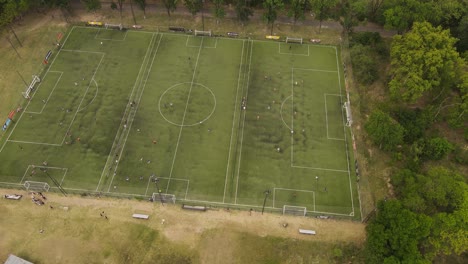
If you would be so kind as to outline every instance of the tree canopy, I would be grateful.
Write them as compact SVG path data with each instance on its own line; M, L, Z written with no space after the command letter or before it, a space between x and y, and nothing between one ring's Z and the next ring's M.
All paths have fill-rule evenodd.
M433 92L433 97L439 95L445 88L449 88L453 86L462 62L454 46L456 39L450 36L449 30L444 30L440 27L434 27L426 21L421 23L415 23L411 31L402 36L398 35L394 37L391 49L391 69L392 79L389 84L391 94L396 98L401 98L408 102L414 102L420 98L428 92Z
M375 110L370 116L369 119L365 125L365 128L369 135L372 140L381 148L385 150L392 150L398 145L402 143L403 141L404 130L402 126L389 115L379 110Z

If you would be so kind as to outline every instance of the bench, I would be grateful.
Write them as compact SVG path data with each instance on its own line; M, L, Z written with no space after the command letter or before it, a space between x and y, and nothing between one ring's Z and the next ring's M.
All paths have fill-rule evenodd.
M299 232L300 234L311 235L316 235L316 232L314 230L300 229L299 228Z
M227 32L227 35L230 37L238 37L239 35L239 33L233 32Z
M182 207L182 209L190 210L201 211L206 211L206 206L196 206L183 204Z
M184 27L182 27L170 26L169 29L170 31L175 32L184 32L186 31Z
M141 214L133 214L132 217L138 219L142 219L147 220L149 219L149 215Z

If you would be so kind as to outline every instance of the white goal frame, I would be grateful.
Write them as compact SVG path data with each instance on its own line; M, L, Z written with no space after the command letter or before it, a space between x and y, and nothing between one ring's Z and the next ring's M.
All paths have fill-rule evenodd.
M158 193L153 193L152 196L153 203L154 202L170 203L175 204L176 200L176 196L174 194ZM161 199L162 197L162 201Z
M23 97L27 99L30 99L30 94L34 89L35 84L40 82L42 80L36 75L32 75L33 79L32 81L25 91L26 92L22 92Z
M351 111L350 104L349 102L345 102L343 105L344 110L345 108L347 118L346 125L346 126L350 127L353 123L353 121Z
M50 187L48 183L46 182L45 182L26 181L25 180L24 187L29 191L40 191L45 192L49 191Z
M105 23L105 27L106 29L111 28L111 29L114 28L118 28L120 30L124 29L123 28L122 24L115 24Z
M210 36L210 37L212 36L212 32L211 30L207 31L194 30L194 35L197 36Z
M286 43L298 43L303 44L303 38L296 38L290 37L286 37Z
M292 215L299 215L306 216L307 212L307 207L293 206L287 205L283 205L283 215L287 214Z

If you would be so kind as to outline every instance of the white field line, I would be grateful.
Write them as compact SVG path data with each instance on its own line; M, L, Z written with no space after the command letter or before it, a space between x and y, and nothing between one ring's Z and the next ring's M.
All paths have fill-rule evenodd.
M95 39L100 40L117 41L125 41L128 33L128 30L126 30L125 34L123 39L117 39L119 40L114 39L110 39L98 37L99 33L100 35L101 28L99 28L99 30L97 34L95 35ZM102 30L109 31L114 31L114 29L104 29Z
M275 196L276 190L292 191L295 192L304 192L311 193L313 194L314 204L314 211L315 209L315 191L306 190L298 189L283 188L279 188L275 187L274 189L273 187L273 208L277 208L275 206ZM305 208L307 208L306 206Z
M28 144L42 145L51 146L60 146L63 144L53 144L49 143L35 142L28 141L12 140L6 140L9 142L19 143Z
M227 189L228 175L231 156L231 151L232 147L234 130L235 126L235 119L238 107L239 107L238 102L239 90L241 78L242 70L241 72L243 61L243 57L245 44L245 40L244 39L242 47L241 58L239 68L238 82L237 86L235 103L234 108L233 115L233 119L231 133L229 148L227 164L226 172L224 189L223 198L223 202L225 201L226 189Z
M307 169L316 170L329 171L340 172L344 172L348 173L350 171L348 170L333 169L325 168L311 167L305 166L301 166L293 165L290 167L297 168Z
M352 187L350 167L349 161L348 146L347 138L346 133L346 128L347 127L343 126L343 130L345 141L345 148L347 164L349 181L350 191L352 207L352 212L354 215L354 203ZM337 71L339 84L340 94L342 93L341 88L341 80L339 68L339 61L336 48L335 46L335 51L337 67ZM341 108L343 125L345 123L344 118L343 108ZM362 218L362 210L361 212L361 220Z
M60 186L64 185L63 184L63 182L65 178L68 171L68 169L65 169L65 170L64 174L60 183Z
M59 72L60 74L60 75L54 86L47 99L46 98L46 102L44 103L42 108L40 112L29 112L29 111L25 113L38 114L42 114L42 113L44 109L48 103L51 97L59 82L60 81L63 74L63 72Z
M138 98L136 106L135 105L133 113L130 108L128 116L128 127L127 129L123 131L122 136L125 135L125 137L120 150L119 157L122 157L122 154L125 148L126 143L132 126L133 124L134 118L138 110L140 104L141 98L144 93L146 86L147 81L148 79L153 65L161 42L163 37L161 34L161 37L158 42L158 44L154 53L150 66L146 72L147 72L146 77L143 84L142 84L144 76L140 79L140 85L137 87L142 87L142 89ZM116 174L115 172L117 171L119 164L117 163L114 169L114 174L111 180L108 191L109 192L111 186L113 181Z
M292 128L288 126L283 117L283 107L286 101L291 97L293 96L291 94L289 97L285 98L286 99L282 102L280 110L280 115L282 120L285 125L289 130L290 132L292 129Z
M292 132L294 131L294 68L292 68L291 71L291 114L291 128L290 132ZM293 167L294 161L294 137L293 133L291 133L291 156L290 160L291 164L291 167Z
M312 71L321 72L327 72L334 73L338 71L326 70L325 70L310 68L291 68L294 70Z
M62 51L70 52L83 53L88 53L101 54L105 55L107 53L103 52L90 51L80 50L64 49L59 50Z
M105 54L102 54L101 58L98 65L95 70L93 75L91 78L91 80L94 79L95 76L105 56ZM87 93L89 89L90 85L89 84L77 108L78 109L80 109L81 106ZM67 127L67 132L70 131L71 126L72 126L75 119L79 111L77 110L74 115L72 119L68 128ZM63 146L63 144L65 140L67 135L65 134L61 143ZM91 84L91 81L90 82Z
M0 149L0 153L2 152L6 144L13 133L18 124L23 116L25 112L25 111L22 111L20 116L16 122L14 123L14 127L13 127L4 143ZM46 72L44 76L46 76L52 67L58 57L58 56L62 50L62 49L58 51ZM62 45L62 46L65 45L65 44L74 28L73 27L71 31L70 31ZM26 110L31 102L30 99L25 107L25 110ZM33 98L35 93L34 93L32 98Z
M58 83L58 82L62 76L63 72L59 71L49 71L44 75L43 79L45 78L47 74L52 72L56 73L60 73L59 79L56 82L55 87L54 85L53 90L55 90L55 88ZM26 110L24 111L25 113L36 114L41 114L45 106L48 102L50 97L50 93L46 103L42 108L43 109L39 112L27 111ZM31 102L32 100L43 83L44 82L40 82L36 89L36 92L34 92L30 100ZM29 106L29 102L28 105L26 106Z
M242 111L244 112L243 116L242 129L241 136L239 154L238 162L237 175L236 184L235 199L234 204L237 204L237 197L239 181L240 173L241 160L242 156L243 140L244 136L245 120L247 109ZM247 75L246 91L245 98L247 102L248 100L248 94L250 79L251 62L252 58L253 48L253 41L250 41L250 50L249 65L249 69Z
M97 185L96 190L97 191L98 191L102 180L105 174L106 169L108 164L110 164L112 158L113 161L113 155L111 155L118 141L117 139L119 135L119 130L121 129L122 125L122 124L119 125L119 129L116 133L116 135L114 138L113 144L111 148L107 159L102 171L101 176ZM153 34L153 35L148 46L144 59L143 59L134 85L130 97L133 93L133 89L134 91L136 87L139 79L139 77L142 73L144 63L149 53L150 49L150 48L153 44L153 42L155 34ZM109 168L109 171L112 167L112 164ZM120 122L124 122L123 120ZM143 74L142 77L140 78L143 78Z
M199 46L191 45L188 44L190 38L194 38L194 36L192 36L188 35L187 38L186 43L186 47L197 48L198 48L202 45ZM217 36L215 39L215 45L213 46L205 46L202 48L217 48L218 38Z
M291 52L281 52L281 44L285 44L280 42L281 43L277 43L279 44L279 49L278 53L284 55L302 56L310 56L309 47L309 45L307 45L307 54L298 54Z
M28 174L29 168L32 166L30 165L29 164L24 174L19 183L20 184L22 184L23 181L26 176L27 172Z
M337 96L341 98L341 95L337 94L329 94L325 93L323 95L325 102L325 116L327 131L327 139L332 140L340 140L344 141L345 140L343 136L343 138L338 138L330 137L328 133L328 117L327 100L327 96ZM343 110L341 110L341 118L343 118ZM342 121L344 121L343 119Z
M97 97L98 91L98 86L97 82L93 79L92 80L95 84L96 88L96 92L95 95L91 101L85 106L78 110L78 112L82 111L83 110L88 107L88 106L92 104L92 103L95 99Z
M202 38L198 53L197 58L192 77L190 88L188 94L185 108L182 120L180 129L173 159L170 172L169 177L168 183L166 187L166 194L168 190L172 176L172 174L176 158L181 136L183 129L185 119L188 107L191 93L193 86L193 82L195 78L196 74L196 70L198 65L200 54L202 49L203 43L204 38Z
M7 182L0 182L0 184L4 185L8 185L19 186L20 187L24 185L20 184Z

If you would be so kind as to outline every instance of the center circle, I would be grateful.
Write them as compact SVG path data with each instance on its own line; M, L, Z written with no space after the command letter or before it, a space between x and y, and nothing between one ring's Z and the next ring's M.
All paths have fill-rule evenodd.
M193 126L201 124L211 117L216 107L216 99L214 94L207 86L197 83L185 82L176 84L167 89L160 97L158 106L161 116L168 122L177 126Z

